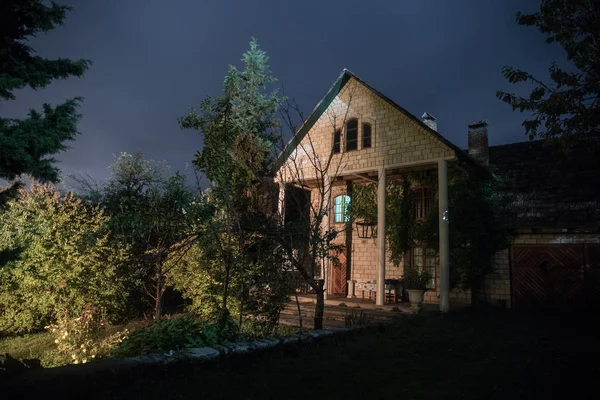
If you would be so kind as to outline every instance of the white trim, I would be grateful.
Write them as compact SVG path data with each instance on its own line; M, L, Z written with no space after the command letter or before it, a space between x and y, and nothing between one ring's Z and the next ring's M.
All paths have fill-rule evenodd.
M395 164L380 166L365 168L350 170L343 170L337 175L330 175L331 179L332 178L338 177L346 175L354 175L369 172L373 172L378 171L382 168L385 170L387 170L404 167L417 166L428 165L437 166L440 161L452 161L456 160L456 156L448 156L446 157L439 158L417 161L413 161Z

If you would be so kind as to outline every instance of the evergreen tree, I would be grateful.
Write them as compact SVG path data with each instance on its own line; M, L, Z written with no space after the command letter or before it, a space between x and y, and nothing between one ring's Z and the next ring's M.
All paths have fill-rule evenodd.
M0 5L0 101L15 100L14 91L27 87L34 89L44 88L56 79L65 79L71 76L80 77L89 67L90 61L82 59L75 61L63 58L51 60L35 55L35 51L28 43L29 38L51 30L62 24L66 13L72 9L52 2L48 6L41 0L3 0ZM53 155L67 148L66 142L73 141L77 133L76 126L80 116L76 111L81 98L74 98L54 107L48 104L44 104L41 112L31 109L26 119L4 118L0 117L0 178L12 181L16 179L22 174L28 174L42 182L56 182L60 175ZM10 196L17 193L20 183L15 181L9 190L0 191L0 204L4 203Z
M244 70L230 66L223 85L223 94L219 97L209 97L201 103L200 112L192 110L178 122L183 129L193 129L199 131L204 140L202 151L197 153L194 164L212 183L212 200L217 211L207 226L222 267L223 285L221 309L224 317L229 315L227 300L230 294L230 285L233 280L241 279L240 274L246 273L250 260L250 250L253 246L257 227L267 222L265 215L253 201L258 196L253 196L261 187L263 177L268 176L275 154L275 146L279 138L278 124L275 116L282 100L275 91L266 93L267 86L277 80L270 75L267 56L254 39L250 42L250 48L243 56ZM249 288L241 287L240 294Z

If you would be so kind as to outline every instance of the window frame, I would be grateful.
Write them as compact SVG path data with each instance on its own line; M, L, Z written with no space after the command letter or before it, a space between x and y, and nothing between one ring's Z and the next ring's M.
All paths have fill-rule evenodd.
M435 195L434 188L429 186L421 186L411 190L411 194L414 210L415 219L418 221L422 221L426 219L428 215L432 212L435 202Z
M346 124L344 147L345 151L354 151L359 149L358 144L359 146L359 122L357 118L353 118L349 120L348 120ZM349 134L350 130L349 126L351 125L349 124L356 124L356 127L351 129L356 132L354 133L355 137L354 139L349 139L350 135ZM354 144L355 148L349 149L348 146L349 142L355 143Z
M341 153L341 146L342 140L341 142L342 130L337 128L334 132L333 137L333 141L332 150L333 154L337 154Z
M346 223L350 222L350 218L347 212L347 210L351 200L350 196L346 194L340 194L333 198L333 223Z
M363 122L362 125L362 149L372 148L373 140L373 133L372 124L368 122ZM366 141L366 137L365 132L366 132L365 128L369 127L369 133L368 137L369 145L367 146L365 145Z
M424 244L420 244L412 247L411 252L411 268L417 268L421 271L426 268L431 275L431 279L427 285L427 289L432 290L437 290L439 257L437 252L433 249L428 247ZM417 263L417 257L422 257L421 263ZM420 252L420 254L416 253Z

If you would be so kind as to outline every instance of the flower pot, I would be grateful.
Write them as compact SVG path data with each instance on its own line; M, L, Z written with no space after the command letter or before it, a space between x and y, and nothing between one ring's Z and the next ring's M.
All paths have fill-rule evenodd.
M409 289L411 290L407 290L411 307L412 314L413 313L421 313L424 298L424 294L425 290L415 289Z

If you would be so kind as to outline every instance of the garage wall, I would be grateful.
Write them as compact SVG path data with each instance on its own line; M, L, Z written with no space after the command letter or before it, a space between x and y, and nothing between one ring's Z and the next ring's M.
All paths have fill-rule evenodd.
M486 280L485 287L487 300L492 304L496 305L498 300L506 300L508 308L512 306L511 292L510 257L509 249L498 252L495 258L496 266L494 273L490 274ZM547 230L539 233L534 233L525 231L514 237L512 245L522 245L533 244L537 245L550 244L555 245L559 244L596 243L600 243L600 234L568 233L558 233Z

